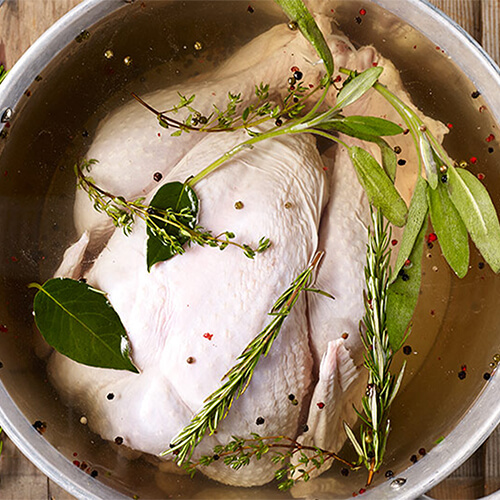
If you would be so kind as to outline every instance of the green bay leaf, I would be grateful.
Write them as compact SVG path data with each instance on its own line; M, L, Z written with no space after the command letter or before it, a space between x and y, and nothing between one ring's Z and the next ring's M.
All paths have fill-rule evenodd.
M36 325L48 344L64 355L82 364L97 367L131 371L139 373L130 358L130 348L126 332L118 315L114 310L103 292L93 289L86 283L66 278L54 278L41 285L34 283L29 287L39 289L34 299L34 316Z
M394 268L394 281L405 263L409 259L426 218L428 212L427 191L427 182L419 175L416 185L410 204L406 223Z
M352 146L349 151L350 157L354 166L360 182L367 194L369 201L376 207L381 210L386 219L396 226L402 226L406 223L407 209L406 204L394 186L391 180L377 161L365 150L356 146Z
M323 61L327 71L328 76L332 76L334 69L334 61L329 47L323 35L309 11L301 0L274 0L292 21L296 22L298 27L305 38L309 41Z
M424 238L427 228L427 223L422 223L415 239L410 253L408 257L411 264L399 270L394 281L389 285L387 293L386 322L390 346L394 352L398 350L404 341L408 327L413 316L419 296L421 283L421 270Z
M484 185L470 172L464 169L451 167L448 171L449 180L448 189L451 200L459 213L473 241L494 272L498 273L500 269L500 226L496 210Z
M463 278L466 274L468 270L469 260L469 246L467 230L461 217L451 200L448 190L442 182L439 182L436 189L428 189L427 192L431 221L445 259L458 277Z
M170 182L159 188L150 203L150 209L163 213L170 211L178 215L183 209L186 216L176 216L177 220L185 224L188 228L195 229L197 222L197 216L199 208L199 201L193 189L186 184L178 182ZM179 249L189 240L189 237L181 232L178 228L158 218L151 214L147 228L147 267L149 271L155 263L167 260L179 253ZM162 237L150 227L153 222L160 230L164 232L164 237Z

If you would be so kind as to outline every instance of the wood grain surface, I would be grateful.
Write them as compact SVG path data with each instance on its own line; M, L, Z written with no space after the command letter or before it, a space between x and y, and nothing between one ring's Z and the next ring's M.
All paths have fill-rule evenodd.
M0 61L11 67L30 45L52 24L69 10L80 2L80 0L5 0L0 7ZM500 429L497 429L485 444L462 466L438 486L428 493L433 497L439 499L475 499L500 489ZM0 499L5 500L65 500L74 498L45 476L25 458L16 449L7 436L3 433L4 448L0 460ZM430 0L438 7L455 20L479 42L496 61L500 63L500 0Z

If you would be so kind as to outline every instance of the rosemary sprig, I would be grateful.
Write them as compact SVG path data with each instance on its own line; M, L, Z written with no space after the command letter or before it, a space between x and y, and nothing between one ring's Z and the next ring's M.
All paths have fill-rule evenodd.
M232 240L236 237L234 233L227 231L215 236L209 231L196 224L196 214L187 207L183 207L178 211L168 208L163 210L153 206L144 204L144 197L133 200L127 200L123 197L115 195L97 186L91 177L85 175L84 170L89 170L96 160L92 159L75 166L75 170L78 180L78 186L87 192L97 211L105 213L111 218L115 226L122 228L126 235L131 233L136 216L144 220L149 231L156 238L174 254L182 255L185 251L184 246L186 242L206 246L217 247L222 250L231 245L240 248L248 258L254 258L256 254L264 252L271 244L268 238L262 237L259 241L258 246L254 248L247 244L241 244ZM175 232L168 230L173 228Z
M227 415L234 400L238 399L247 389L261 356L267 356L284 323L303 291L313 291L334 298L325 292L310 288L313 277L313 273L320 261L323 253L316 254L310 265L293 281L289 287L278 299L269 313L273 318L270 322L247 346L237 359L238 361L222 378L224 382L221 387L207 397L202 407L193 417L191 421L172 441L169 449L163 452L162 456L172 453L176 455L176 462L180 465L189 460L195 448L207 433L213 434L219 424Z
M361 421L359 442L348 425L344 423L345 430L361 461L369 471L367 485L371 484L374 473L381 467L390 429L389 410L400 387L405 367L404 363L397 377L389 371L394 354L389 343L386 320L387 293L391 277L391 271L389 263L391 252L389 248L390 234L389 224L385 223L381 212L371 209L372 228L369 229L365 270L366 289L364 298L365 312L362 323L365 332L361 331L361 337L365 348L364 365L369 373L369 377L366 392L362 399L362 411L355 409Z
M272 453L271 461L275 464L281 466L274 474L279 489L283 491L290 489L293 485L300 481L307 482L310 478L312 471L321 467L330 460L337 460L352 470L356 470L359 466L345 460L333 452L316 447L303 445L296 440L286 436L261 436L253 432L250 438L245 439L235 437L227 444L214 447L212 455L202 455L199 460L195 462L190 461L183 464L183 468L193 476L199 466L208 466L220 460L227 466L235 470L250 464L252 459L260 460L265 455ZM291 463L289 459L298 453L300 457L296 463ZM313 452L308 456L304 451Z

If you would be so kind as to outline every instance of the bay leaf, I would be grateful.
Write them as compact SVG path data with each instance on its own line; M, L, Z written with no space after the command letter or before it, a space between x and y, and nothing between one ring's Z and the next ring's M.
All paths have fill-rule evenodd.
M364 95L377 81L383 71L383 67L371 67L355 77L343 86L338 95L336 104L333 109L340 109L346 107L354 102Z
M178 215L183 209L186 216L177 217L178 220L193 230L197 223L197 216L199 208L199 201L193 189L187 185L179 182L171 182L162 186L155 194L149 205L151 210L165 211L171 210ZM174 246L154 232L152 228L148 225L147 230L147 266L148 272L155 263L167 260L179 253ZM189 240L188 236L184 234L177 228L167 223L156 218L151 214L151 220L181 247Z
M465 276L468 270L469 260L469 246L467 230L461 217L451 200L447 188L440 181L436 189L428 189L427 194L431 221L445 259L460 279Z
M479 179L466 169L450 167L448 171L449 180L448 189L451 200L459 213L474 243L494 272L498 273L500 269L500 226L496 210L486 189Z
M406 223L407 209L406 204L394 186L391 180L377 161L365 150L356 146L354 146L349 149L350 158L354 166L360 182L367 194L368 198L373 205L381 210L386 219L397 226L402 226Z
M39 289L34 299L34 316L37 327L47 343L59 352L77 362L94 367L118 369L139 373L130 358L130 347L126 332L118 315L114 310L103 292L94 289L85 283L67 278L53 278L42 284L32 283L29 287Z
M305 38L309 41L323 61L329 77L334 73L334 61L329 47L323 35L309 11L301 0L275 0L292 22L296 22L298 27Z
M401 269L396 276L394 281L389 285L387 293L386 322L389 341L391 347L394 353L399 349L404 341L406 334L417 304L421 285L421 270L423 251L424 239L428 224L423 223L419 229L408 258L410 261L410 265Z
M416 185L409 207L407 220L401 241L394 269L393 279L395 280L406 261L409 259L415 245L417 239L425 222L428 213L427 190L428 183L419 175Z

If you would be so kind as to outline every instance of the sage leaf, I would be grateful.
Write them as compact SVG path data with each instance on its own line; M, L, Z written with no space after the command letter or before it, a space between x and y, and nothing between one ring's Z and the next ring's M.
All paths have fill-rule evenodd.
M438 182L437 165L435 159L434 152L431 145L429 141L425 135L421 133L419 136L419 149L421 158L425 169L427 181L433 190L437 188Z
M389 145L386 141L379 137L375 142L379 146L381 153L382 166L389 177L394 184L397 168L397 156L393 149Z
M427 192L431 221L434 229L438 237L441 249L445 258L458 277L463 278L466 274L468 270L469 258L469 246L467 230L459 213L452 202L448 193L448 189L440 181L436 189L428 189Z
M314 127L329 130L333 129L350 136L372 142L376 142L380 136L390 136L397 135L403 132L403 129L396 124L388 120L382 118L367 116L349 116L345 117L334 118L326 121Z
M126 332L118 315L114 310L103 292L93 289L86 283L66 278L54 278L41 285L33 282L29 287L39 289L34 299L34 314L35 322L40 332L47 342L59 352L77 362L94 367L118 369L139 373L130 358L130 348Z
M360 182L367 194L369 201L376 207L381 210L386 219L397 226L402 226L406 223L407 208L405 203L384 170L376 160L365 150L356 146L352 146L349 151L350 157L354 166Z
M182 247L189 239L187 235L182 233L174 224L170 224L153 215L155 209L168 219L171 213L170 217L175 223L175 219L192 229L196 228L199 205L198 199L192 188L179 182L171 182L162 186L154 196L150 203L150 209L153 213L148 217L147 232L147 264L148 272L155 263L168 260L175 255L183 252Z
M395 280L389 285L387 293L386 321L389 343L395 353L401 346L404 341L409 325L414 313L418 299L421 283L421 266L422 260L424 239L428 224L423 223L420 227L409 257L410 265L401 269L398 273Z
M394 268L394 280L397 278L398 274L405 263L409 258L422 227L423 227L428 212L427 191L427 182L419 175L416 185L410 204L406 223Z
M371 67L355 77L343 86L337 97L337 101L335 107L332 109L340 109L346 107L354 102L364 95L377 81L383 71L383 67Z
M309 41L323 61L329 77L333 74L334 68L334 61L329 47L323 35L309 11L301 0L274 0L282 9L291 21L295 22L305 38Z
M494 272L498 273L500 269L500 226L497 214L491 199L484 185L470 172L464 169L451 167L448 171L449 182L448 189L451 200L459 213L473 241Z

